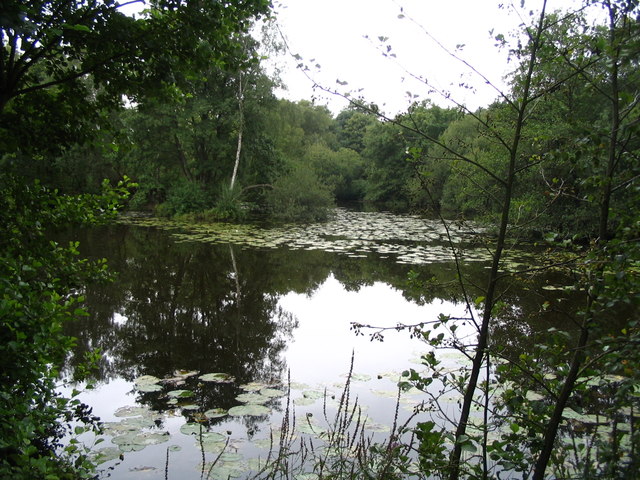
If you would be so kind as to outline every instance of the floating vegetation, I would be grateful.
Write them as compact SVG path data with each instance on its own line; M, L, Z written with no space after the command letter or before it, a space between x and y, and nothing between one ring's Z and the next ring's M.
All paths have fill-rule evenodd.
M290 393L291 403L301 408L305 405L312 405L322 398L323 415L315 416L320 412L312 412L320 406L312 406L310 411L295 416L295 431L286 433L286 441L291 442L303 435L309 436L320 445L328 442L335 427L327 421L327 409L333 409L349 418L358 418L363 414L360 428L370 434L377 432L388 433L391 427L371 420L362 413L367 407L337 401L334 387L316 386L312 388L305 384L291 383L286 389L272 383L255 382L233 386L244 390L234 398L241 404L232 407L228 410L219 407L206 409L194 399L207 399L206 391L218 392L220 387L215 384L231 383L232 377L225 373L200 374L190 371L186 377L177 371L163 379L146 375L136 379L136 385L164 385L165 392L158 392L156 400L165 400L160 405L179 405L181 410L168 409L165 413L157 412L146 406L136 405L119 407L114 413L121 421L104 423L104 434L110 437L112 446L98 450L93 454L96 464L122 459L123 453L140 451L151 445L157 445L170 442L171 432L159 430L172 415L183 416L189 420L179 426L179 433L193 438L200 463L197 469L202 469L205 454L214 458L215 462L205 463L204 467L210 478L230 478L245 477L250 471L257 472L264 466L263 460L245 459L241 450L247 445L254 449L280 449L282 432L272 426L265 439L264 434L245 440L233 438L235 428L219 429L224 423L216 423L217 419L228 416L235 425L254 422L243 417L269 417L273 410L264 404L270 403L277 411L290 401L285 397ZM373 376L366 374L348 374L345 381L335 387L346 390L352 381L369 382ZM169 385L175 386L179 382L185 382L190 387L166 391ZM317 478L302 471L291 478ZM173 444L167 447L167 453L180 450L180 446ZM389 391L384 394L391 398L397 397L395 392ZM162 465L155 465L149 468L161 470Z
M162 386L158 384L162 379L149 375L144 375L137 378L134 383L139 392L154 392L162 390Z
M285 396L285 392L281 390L272 388L265 388L261 390L260 389L260 394L266 397L274 398L279 397Z
M269 408L263 405L253 403L255 404L249 404L237 406L233 407L229 409L228 414L232 416L257 416L268 415L272 412Z
M128 432L128 433L111 438L111 442L117 445L122 452L133 451L138 451L150 445L154 445L167 442L169 439L169 432L161 432L157 433L153 432Z
M228 411L222 408L216 408L205 411L203 415L208 419L220 418L228 415Z
M260 393L243 393L236 396L236 400L243 403L254 404L263 404L271 400L271 397L264 396Z
M366 374L359 374L355 373L351 375L351 381L362 382L367 382L371 380L372 378L370 375ZM346 376L346 375L347 374L343 375Z
M178 399L179 398L188 398L193 396L194 394L192 391L188 390L174 390L167 393L167 396Z
M203 425L198 423L184 423L180 428L180 432L186 435L199 435L204 431L206 431L206 427L203 427Z
M110 461L118 459L121 457L123 452L117 447L105 447L92 452L91 457L92 461L97 465Z
M226 383L232 383L236 380L234 377L228 374L224 373L208 373L198 377L201 381L205 382Z
M302 392L302 395L306 398L314 400L316 400L324 397L325 393L325 392L317 390L306 390Z
M140 406L126 406L117 409L113 414L117 417L134 417L146 415L151 413L148 407Z
M485 231L478 225L468 222L464 223L452 222L448 230L437 220L429 219L416 215L400 215L383 212L357 212L339 208L330 222L302 225L292 224L269 228L246 224L217 223L195 224L148 217L121 217L120 222L170 231L176 243L189 242L238 245L261 249L289 248L295 250L319 250L341 254L354 258L361 258L373 254L395 258L397 263L413 265L452 261L455 257L449 244L449 237L458 247L467 246L457 252L461 259L468 262L483 262L491 259L478 240ZM504 264L506 269L520 269L532 263L519 251Z

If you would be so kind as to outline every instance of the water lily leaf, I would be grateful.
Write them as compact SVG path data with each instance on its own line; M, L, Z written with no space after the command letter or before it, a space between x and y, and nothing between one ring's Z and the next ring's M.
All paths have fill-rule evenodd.
M153 392L157 392L162 390L162 386L157 384L141 384L137 386L138 391L146 393Z
M257 447L267 449L272 448L276 445L278 444L278 440L274 437L273 441L269 438L262 438L260 439L254 440L252 441L252 445Z
M188 390L174 390L167 393L168 396L174 398L188 398L193 396L194 394L192 391Z
M269 465L269 463L267 459L261 458L257 457L259 458L251 458L247 460L247 465L250 470L256 471L260 471Z
M206 428L200 424L196 423L184 423L180 428L180 432L186 435L198 435L202 432L206 432Z
M224 479L242 477L246 469L241 465L237 465L233 463L230 464L225 464L205 465L205 471L208 471L210 475L210 478L217 478Z
M391 428L387 425L382 424L374 422L369 422L368 420L365 425L365 429L372 432L383 433L387 433L391 431Z
M384 390L372 390L372 393L378 396L380 396L386 398L397 398L397 394L398 395L396 391Z
M156 467L148 466L143 466L139 467L133 467L129 469L130 472L143 473L154 471L158 470L157 469Z
M159 383L162 380L152 375L144 375L135 379L134 382L138 387L142 385L150 385Z
M281 390L272 388L265 388L261 390L260 389L260 394L267 397L271 397L274 398L284 396L285 394L286 393Z
M215 409L211 409L204 412L204 416L209 419L224 417L224 416L228 415L228 411L226 409L218 408L213 408Z
M177 377L187 378L196 375L200 372L196 371L190 370L179 369L174 371L174 376Z
M271 398L263 395L259 393L243 393L236 396L236 400L240 402L251 404L261 404L265 403L271 399Z
M231 463L238 462L242 461L243 457L241 454L232 452L225 452L220 456L219 460L226 463Z
M267 387L267 385L263 383L259 382L252 382L240 386L240 388L248 392L254 392L259 391Z
M176 452L178 452L182 450L182 447L179 445L172 445L168 447L169 451Z
M120 449L115 447L106 447L93 452L91 457L93 461L97 466L103 463L117 459L121 456L122 453Z
M237 406L230 408L228 412L230 416L257 416L266 415L270 414L271 410L267 407L263 405L257 404L249 404L245 405Z
M201 437L198 438L204 443L218 443L222 442L222 443L226 442L227 437L224 435L220 433L216 432L204 432Z
M204 382L227 383L231 383L235 381L234 377L228 374L224 373L209 373L200 376L199 379Z
M302 393L305 398L314 399L314 400L319 399L324 397L324 392L315 390L307 390L302 392Z
M119 445L119 450L124 453L128 452L139 451L143 450L145 447L145 445L141 445L135 444L125 443L127 444L123 444Z
M323 433L327 429L321 426L316 423L310 421L308 417L304 417L299 419L296 423L296 429L299 433L303 433L311 435L317 435Z
M307 390L310 388L309 385L303 383L297 382L293 382L290 384L290 388L293 390L297 390L302 391Z
M143 449L145 446L163 443L168 441L170 436L168 432L162 432L156 433L149 432L137 433L132 432L111 438L111 442L119 446L121 451L137 451Z
M227 442L214 442L202 442L197 444L197 448L209 453L219 454L223 452L227 446Z
M151 433L149 432L145 432L137 435L134 439L135 443L139 445L154 445L164 443L168 441L171 435L167 432L155 432Z
M144 416L134 417L128 417L121 420L120 425L121 430L137 430L139 431L145 428L151 428L155 427L155 423L153 418L149 414Z
M149 409L145 407L135 406L126 406L117 409L113 414L117 417L128 417L141 416L150 413Z
M294 404L298 406L307 406L312 405L318 400L314 398L303 397L294 399Z

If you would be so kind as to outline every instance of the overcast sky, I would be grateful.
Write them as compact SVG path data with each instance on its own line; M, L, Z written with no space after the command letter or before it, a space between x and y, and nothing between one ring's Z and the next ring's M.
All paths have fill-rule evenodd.
M277 60L283 71L282 78L289 90L278 95L294 100L315 98L318 104L327 104L335 114L347 105L346 101L313 88L314 81L326 87L363 96L366 100L376 103L383 111L392 115L405 110L412 100L428 98L443 106L448 104L438 93L429 92L428 86L413 77L424 77L436 88L447 91L470 108L486 105L496 98L496 91L462 63L451 58L434 40L456 53L497 86L503 86L502 79L511 66L507 62L506 52L496 48L495 35L512 33L522 21L532 21L529 12L540 8L542 0L525 0L523 9L520 1L465 0L274 0L279 25L292 53L301 56L302 60L285 57ZM576 3L572 0L549 0L547 10L567 8ZM295 66L302 61L309 67L310 81ZM476 86L474 90L457 87L462 82ZM381 42L378 37L389 38Z

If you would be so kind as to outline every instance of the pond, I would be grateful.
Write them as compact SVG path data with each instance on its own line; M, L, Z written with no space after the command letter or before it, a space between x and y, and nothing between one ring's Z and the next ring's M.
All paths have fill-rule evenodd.
M294 419L297 434L321 437L337 410L348 377L350 402L360 404L366 432L374 439L384 439L394 424L413 418L415 409L428 395L413 388L399 394L398 383L403 370L422 369L420 358L429 348L407 330L395 331L394 326L432 321L442 314L463 318L468 315L460 296L447 235L466 252L464 269L470 280L481 282L489 260L476 228L459 224L447 233L438 222L416 216L336 210L336 219L325 224L271 228L230 225L189 225L146 218L124 218L119 225L79 232L82 253L91 258L106 258L117 277L113 283L88 287L84 293L90 316L71 324L68 333L78 338L78 346L68 359L66 371L69 375L88 350L98 347L102 353L96 384L79 395L106 424L102 442L94 447L103 475L116 479L202 478L203 465L218 460L211 470L212 478L246 477L271 450L285 417ZM494 338L519 350L532 330L550 326L555 319L538 315L535 326L529 321L540 308L539 292L560 296L550 277L537 277L511 287L502 298L509 307L493 333ZM504 268L526 268L532 260L530 252L512 251ZM454 350L442 352L442 358L454 368L465 360ZM383 331L352 328L355 323L389 328ZM458 332L473 340L473 330L468 322ZM457 398L444 400L454 406Z

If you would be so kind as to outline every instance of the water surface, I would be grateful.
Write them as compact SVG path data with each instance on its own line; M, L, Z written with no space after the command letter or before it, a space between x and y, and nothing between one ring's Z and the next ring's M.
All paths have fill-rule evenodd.
M81 244L84 255L107 258L111 269L119 274L113 283L87 288L86 295L90 316L73 324L69 333L78 338L78 347L67 363L69 371L87 349L99 347L103 353L96 388L80 396L108 426L106 440L95 449L119 449L123 456L100 465L113 479L164 478L167 465L169 478L200 478L202 452L193 432L183 430L186 423L202 425L205 432L220 434L228 443L225 451L239 455L229 458L229 472L240 476L252 466L252 459L268 455L270 435L279 428L287 399L277 394L290 387L294 418L319 420L335 409L353 358L352 394L364 408L372 435L384 436L394 422L398 392L397 382L404 369L420 369L420 356L429 349L406 331L384 330L383 341L372 340L367 329L357 336L352 322L386 327L432 321L442 313L462 318L468 314L461 299L445 231L437 223L418 217L340 211L337 220L329 224L273 229L262 229L224 225L210 226L163 225L151 220L139 225L125 224L82 232ZM539 299L530 294L550 279L538 279L505 292L508 309L493 335L518 348L535 326L519 320L539 307ZM478 241L472 228L464 225L455 230L456 240L477 253L468 256L465 271L479 282L486 271L486 253L473 245ZM263 404L269 413L246 416L226 415L210 419L204 412L228 410L244 404L242 394L259 389L275 395ZM426 395L414 390L402 395L398 410L399 421L407 420ZM123 444L123 420L148 435L147 445ZM234 379L224 383L202 381L200 375L223 372ZM454 352L445 352L444 360L456 365L464 360ZM205 453L207 462L216 457L221 441L216 442ZM515 269L524 261L517 251L510 263ZM460 329L462 336L474 337L470 323ZM147 386L139 380L150 376L163 380ZM318 421L318 433L327 423Z

